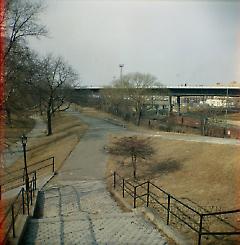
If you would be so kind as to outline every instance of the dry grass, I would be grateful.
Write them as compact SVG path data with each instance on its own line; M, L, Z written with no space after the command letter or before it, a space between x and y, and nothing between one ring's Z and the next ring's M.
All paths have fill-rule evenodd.
M54 156L55 157L56 169L60 168L64 161L69 155L79 141L81 137L87 128L87 126L81 123L77 118L66 113L62 113L56 115L53 119L53 128L54 134L51 136L41 136L37 138L33 139L29 138L27 155L28 167L33 163L49 157ZM11 135L13 138L21 135L23 128L26 129L21 123L17 123L13 128L6 129L9 131L7 135ZM11 178L11 173L14 169L18 169L23 167L23 159L19 159L10 167L4 170L6 175ZM11 204L12 199L6 199L1 201L0 202L0 221L4 217L10 202ZM39 175L45 175L47 171L49 174L51 169L47 168L42 170ZM6 228L7 226L11 220L10 214L6 221ZM29 126L29 131L32 128ZM3 232L3 229L0 231ZM26 125L30 125L30 123Z
M169 140L165 140L158 138L152 138L151 143L154 147L156 152L152 159L139 162L137 172L137 179L139 183L149 180L200 212L204 210L212 211L227 210L239 208L240 192L238 188L239 184L240 162L239 146L211 144ZM107 167L107 175L115 170L123 176L132 179L132 172L131 159L122 157L110 156ZM219 229L227 229L218 220L209 220L205 222L205 226L214 230ZM194 234L177 220L171 222L178 229L185 232L185 234L195 239ZM203 244L239 244L232 240L226 241L215 240L210 236ZM239 227L239 220L236 220L236 215L233 217L226 217ZM132 206L133 198L127 198ZM108 185L111 185L110 180Z
M230 209L239 206L239 202L238 180L240 156L239 152L240 146L201 143L195 142L177 141L171 140L165 140L157 138L150 140L155 149L155 153L152 159L138 162L137 176L139 180L151 180L169 192L181 198L188 198L195 202L203 206L208 206L216 205L220 207ZM119 171L126 176L131 177L132 173L132 167L129 159L125 159L122 157L111 156L108 163L107 172L113 171L114 169Z
M14 143L19 140L24 131L26 133L27 133L31 131L34 126L34 120L27 116L14 115L13 113L12 118L12 124L10 125L6 124L5 129L5 142L6 144L10 144Z
M56 169L60 168L66 158L67 158L74 148L87 128L87 126L81 123L79 119L66 113L58 113L53 119L53 135L49 136L42 136L29 140L27 147L28 150L27 155L28 166L31 166L31 164L40 161L49 157L54 156L55 158ZM5 171L10 174L12 170L22 168L23 166L23 159L19 159L10 167Z
M240 113L231 113L227 115L228 120L231 120L240 121Z

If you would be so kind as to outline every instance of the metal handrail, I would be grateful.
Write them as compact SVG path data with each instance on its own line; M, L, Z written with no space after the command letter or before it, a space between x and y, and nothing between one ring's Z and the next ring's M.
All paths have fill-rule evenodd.
M36 172L35 171L31 181L29 183L29 191L27 191L23 188L21 188L21 189L11 203L4 216L0 222L0 227L4 227L3 226L6 221L7 217L11 214L11 221L9 225L8 225L5 233L3 237L2 241L0 241L0 244L5 244L7 243L7 239L11 230L12 230L12 234L14 238L16 237L15 230L15 226L16 220L18 216L22 209L22 213L25 214L25 205L27 205L27 213L29 216L29 205L32 205L33 203L33 199L34 193L36 189L37 178ZM21 203L17 209L17 210L14 209L16 204L20 198L21 196ZM26 204L25 201L25 193L26 195ZM29 198L29 193L30 195L30 201Z
M22 180L21 183L18 184L5 189L7 190L7 191L23 185L23 180L25 176L25 173L22 173L24 174L15 177L5 182L0 183L0 199L1 201L2 193L2 192L6 192L2 190L2 187L14 182L18 180ZM29 172L29 174L33 174L36 171L46 168L50 166L52 166L52 172L56 171L55 170L55 158L53 157L51 157L46 159L33 163L35 164L30 165L29 168L33 167L31 166L36 166L38 164L48 160L52 159L52 161L51 163L38 168ZM23 168L19 169L16 171L21 171L25 169Z
M40 161L35 162L29 165L28 168L30 168L38 164L49 160L52 159L52 163L46 166L50 166L53 165L55 161L55 157L53 156L50 157L45 159L44 159ZM11 171L11 174L18 172L22 172L25 168L23 167L21 168L20 168L16 170ZM2 182L1 181L0 185L2 185L6 183ZM7 175L1 175L0 177L4 177ZM14 180L15 178L11 179L9 180ZM22 173L21 176L23 176ZM19 178L19 176L16 177ZM32 171L33 172L36 170Z
M120 177L122 181L119 185L122 189L123 193L123 198L126 191L133 199L133 207L136 208L136 200L139 198L145 202L148 208L150 203L149 198L153 199L156 203L164 208L167 212L167 226L170 222L170 214L174 216L183 223L189 227L189 228L198 233L198 240L197 245L201 245L201 240L202 236L209 235L240 235L240 228L235 231L223 232L218 232L216 231L212 232L205 229L203 225L204 217L229 214L240 213L240 209L224 211L209 213L201 213L175 197L166 191L149 181L146 181L142 183L134 185L114 171L113 176L113 187L116 188L117 181L116 180L116 176ZM167 196L167 203L164 204L158 201L157 197L160 197L154 193L150 189L150 185L157 189L163 193ZM188 209L193 212L199 216L199 220L194 219L193 220L191 216L184 214L184 211L180 210L180 208L181 206ZM174 203L178 211L185 215L187 219L184 219L174 212L171 207L173 207L173 203ZM147 192L140 192L143 194L138 195L136 189L143 186L147 184L147 188L142 188ZM126 184L132 185L133 190L127 187ZM147 199L146 201L142 198L147 195ZM194 227L193 224L197 225L199 228ZM219 220L223 222L222 218ZM172 203L172 200L176 201ZM177 205L178 204L182 206ZM232 227L235 228L237 227Z

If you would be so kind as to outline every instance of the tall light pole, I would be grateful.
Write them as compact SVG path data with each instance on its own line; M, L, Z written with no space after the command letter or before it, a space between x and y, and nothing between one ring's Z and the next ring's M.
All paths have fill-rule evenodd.
M29 180L27 168L27 164L26 153L27 137L26 138L25 134L23 134L21 140L22 138L22 144L24 155L24 162L25 178L25 184L26 190L28 193L29 187Z
M122 72L124 65L125 64L119 64L120 70L120 80L122 84Z

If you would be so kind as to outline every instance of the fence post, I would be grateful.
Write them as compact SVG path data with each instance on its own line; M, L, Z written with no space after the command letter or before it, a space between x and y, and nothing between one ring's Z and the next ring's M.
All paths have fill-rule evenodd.
M134 208L136 208L136 188L138 187L134 187Z
M33 194L32 186L33 182L31 185L30 194L30 203L32 207Z
M170 205L171 197L169 193L168 196L168 201L167 214L167 225L169 225L170 217Z
M29 191L26 191L27 197L27 206L28 216L30 212L29 211Z
M52 165L53 169L52 167L53 174L55 171L55 157L53 157L53 162L52 160L53 167Z
M24 190L22 187L22 206L23 214L25 214L25 205L24 194Z
M147 207L149 207L149 197L150 187L150 183L148 180L147 185Z
M14 210L14 204L12 204L12 228L13 236L15 239L15 223Z
M122 189L123 187L122 191L123 199L124 197L124 193L125 185L124 187L125 181L123 177L122 182L122 186L123 184Z
M202 213L201 215L200 213L200 221L199 225L198 238L198 245L201 245L202 229L203 217Z
M37 175L35 170L34 175L34 190L36 190L37 186L36 180L37 182Z
M113 186L115 190L116 187L116 172L114 170L113 177Z

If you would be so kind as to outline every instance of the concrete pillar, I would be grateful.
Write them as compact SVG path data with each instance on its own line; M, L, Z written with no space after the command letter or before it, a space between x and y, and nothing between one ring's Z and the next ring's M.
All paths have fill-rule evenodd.
M177 96L177 100L178 110L178 115L182 114L181 113L181 97L179 96Z
M169 96L169 113L171 113L173 108L172 101L172 96Z

